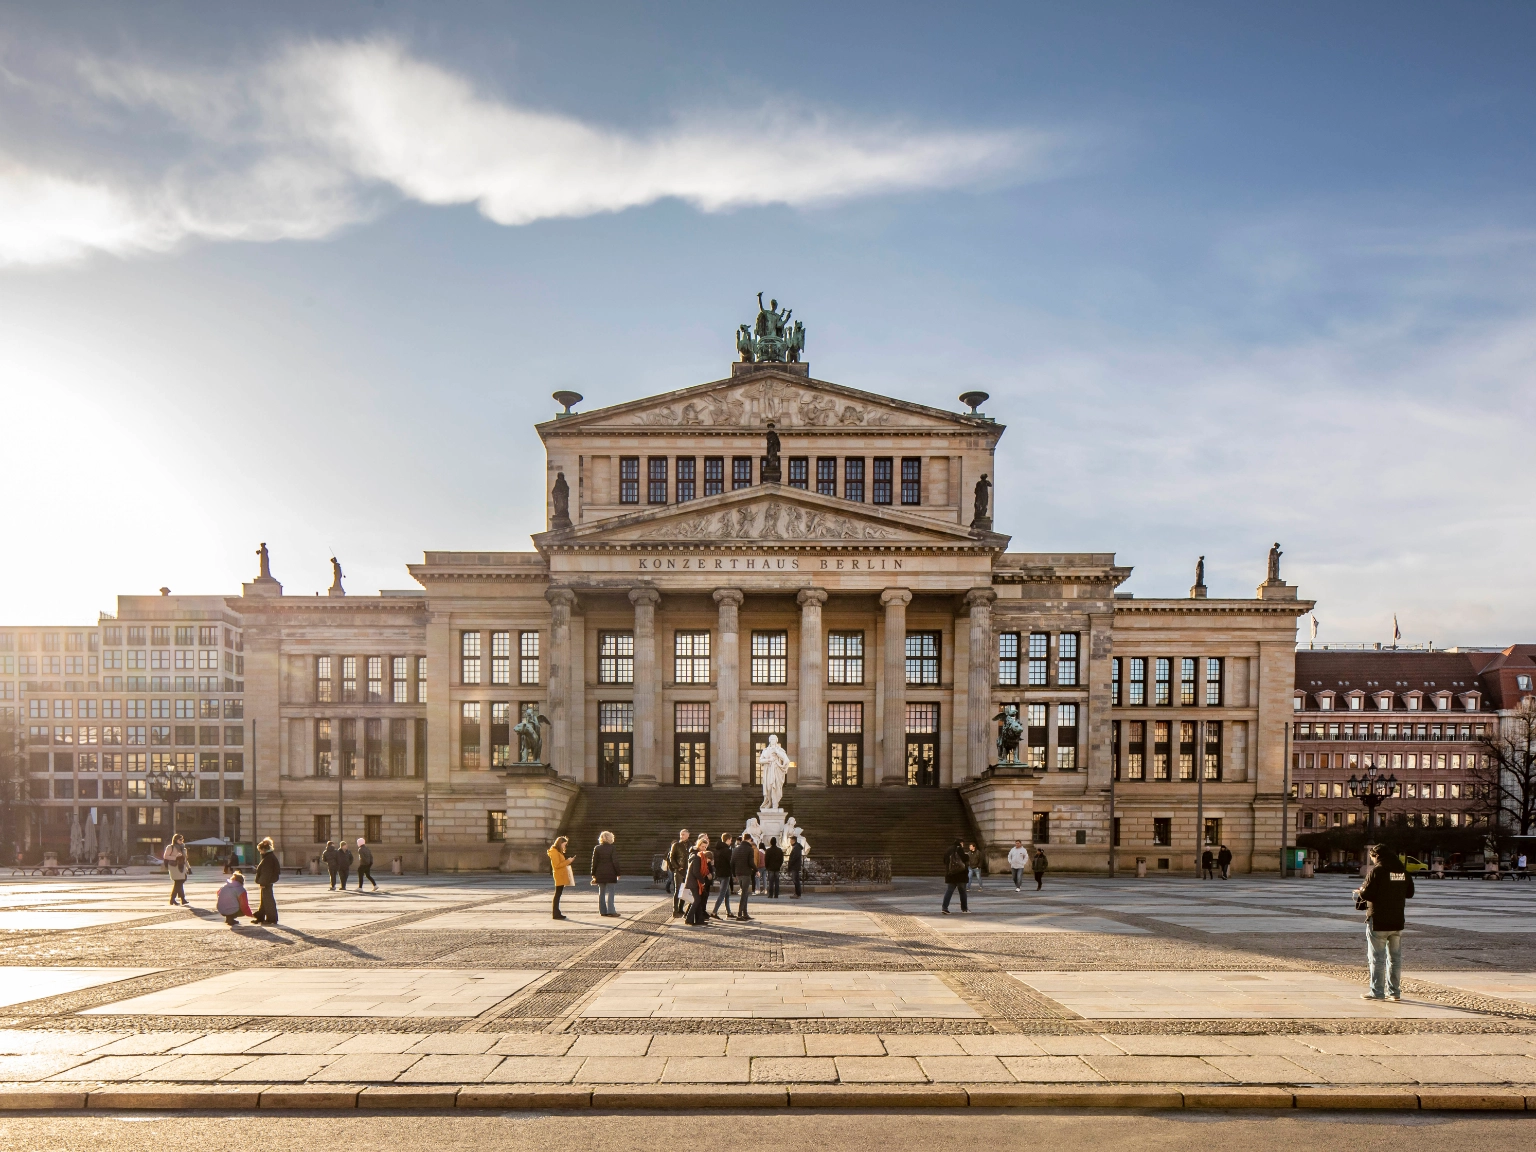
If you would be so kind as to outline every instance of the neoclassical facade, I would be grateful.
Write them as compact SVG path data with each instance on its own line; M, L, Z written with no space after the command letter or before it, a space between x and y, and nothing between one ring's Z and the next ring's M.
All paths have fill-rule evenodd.
M546 528L528 551L429 552L408 570L420 589L361 596L290 597L266 574L229 602L243 623L252 821L297 864L331 836L371 834L410 868L534 867L583 790L615 811L645 795L683 822L705 794L751 795L758 749L775 734L792 759L784 807L827 789L858 798L876 821L893 790L959 790L972 828L995 859L1017 838L1049 844L1053 868L1103 871L1109 867L1192 868L1203 833L1232 847L1240 869L1275 870L1279 863L1296 618L1310 607L1272 571L1253 599L1134 599L1116 591L1131 572L1108 553L1016 552L992 529L990 479L1004 427L978 412L948 412L813 379L806 364L740 364L726 379L588 412L565 412L537 426L548 457ZM1020 769L996 769L996 715L1015 703L1025 724ZM542 746L523 755L516 728L523 718ZM822 844L835 845L847 829L822 829Z

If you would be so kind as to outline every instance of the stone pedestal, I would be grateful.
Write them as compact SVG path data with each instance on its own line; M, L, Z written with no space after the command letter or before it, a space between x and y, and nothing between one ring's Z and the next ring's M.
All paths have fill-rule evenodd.
M794 818L782 808L760 808L755 816L761 838L756 842L763 847L771 840L779 839ZM807 831L796 822L793 827L794 836L799 837ZM750 825L743 832L752 832Z
M515 764L502 773L506 789L507 830L498 865L501 872L536 872L548 870L547 852L556 836L571 802L580 790L576 783L560 778L550 766L542 764Z
M1040 779L1025 766L991 765L980 777L960 786L961 795L969 810L981 839L979 846L985 854L990 872L997 873L1007 871L1007 855L1015 840L1022 840L1026 845L1031 842L1033 818L1033 789Z

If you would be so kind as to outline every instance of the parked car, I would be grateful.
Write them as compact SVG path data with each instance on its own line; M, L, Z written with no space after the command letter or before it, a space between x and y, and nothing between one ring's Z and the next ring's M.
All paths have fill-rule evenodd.
M1408 873L1427 872L1430 870L1430 865L1412 856L1404 855L1403 858L1405 862Z

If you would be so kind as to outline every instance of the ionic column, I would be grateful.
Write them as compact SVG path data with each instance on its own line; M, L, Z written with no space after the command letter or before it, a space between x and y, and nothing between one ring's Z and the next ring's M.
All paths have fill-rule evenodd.
M715 730L713 785L719 787L739 787L742 782L739 761L739 608L744 599L743 591L733 588L715 590L713 597L718 606L719 647L717 669L717 716L712 726Z
M550 748L546 760L560 776L577 779L571 748L570 734L569 673L571 661L571 612L576 602L576 594L570 588L552 587L546 591L546 599L552 607L552 618L548 686L546 707L550 723Z
M906 609L912 598L912 592L904 589L888 589L881 594L881 601L885 614L883 689L884 730L882 737L879 764L879 781L882 786L905 786L907 782L905 717L906 675L905 661Z
M634 641L634 746L632 754L632 786L647 787L660 786L656 771L656 715L657 681L655 666L655 609L661 594L653 587L641 586L630 590L629 597L635 608Z
M818 587L800 590L797 597L801 610L799 642L798 709L798 745L794 752L796 768L791 780L800 788L818 788L825 785L826 759L826 720L823 688L825 683L825 643L822 627L822 608L829 594Z
M981 775L989 765L993 748L991 701L993 641L991 611L997 594L990 588L977 588L966 594L965 601L970 616L967 705L968 716L966 777L973 779Z

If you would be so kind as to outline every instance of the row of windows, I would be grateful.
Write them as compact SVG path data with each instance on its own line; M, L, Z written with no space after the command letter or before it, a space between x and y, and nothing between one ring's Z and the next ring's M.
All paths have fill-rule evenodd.
M1393 798L1454 799L1487 799L1491 794L1492 786L1475 783L1398 781L1391 785L1389 796ZM1291 799L1344 798L1349 795L1348 784L1340 781L1308 781L1291 784Z
M1372 695L1378 711L1390 711L1393 705L1394 693L1383 691ZM1422 692L1403 693L1404 709L1411 711L1421 711L1423 696ZM1346 696L1348 711L1366 711L1364 693L1355 692ZM1451 709L1452 693L1440 692L1431 697L1435 710L1446 711ZM1473 692L1464 695L1463 704L1465 711L1474 712L1480 709L1481 693ZM1319 711L1334 711L1334 693L1317 693L1317 705ZM1293 697L1293 711L1305 711L1305 693L1297 692Z
M998 635L998 684L1008 686L1050 686L1049 670L1051 635L1045 632L1022 633L1004 632ZM1057 639L1057 684L1061 686L1075 686L1079 684L1079 633L1060 633Z
M364 814L363 819L363 837L371 846L385 843L384 816ZM328 814L313 815L312 823L313 843L322 844L332 840L332 816ZM487 812L493 826L499 824L500 835L487 838L504 841L507 826L505 811ZM424 817L418 814L414 819L416 844L422 844L424 836Z
M28 701L28 717L34 719L87 719L146 718L146 706L149 718L200 719L243 719L243 699L190 699L104 699L34 699Z
M223 671L243 676L243 655L211 649L153 649L145 650L129 649L125 650L109 650L101 654L100 660L102 671L140 670ZM92 672L96 662L92 657ZM19 657L24 663L27 657Z
M81 656L37 656L0 654L0 675L74 675L97 674L97 657L88 658Z
M1486 724L1409 724L1300 723L1293 726L1295 739L1302 740L1445 741L1467 741L1484 739L1489 731Z
M1473 813L1450 812L1400 812L1382 813L1379 822L1408 827L1470 827L1486 822L1486 818ZM1303 831L1356 826L1366 822L1366 813L1353 811L1339 812L1304 812L1298 813L1298 827Z
M1181 706L1220 706L1223 701L1223 658L1115 657L1112 661L1112 703L1117 706L1169 706L1176 700L1173 677L1175 662L1178 666L1177 703ZM1152 675L1150 693L1148 689L1149 662Z
M358 777L359 761L365 778L405 777L418 776L426 770L426 719L395 718L384 719L324 718L314 720L314 776L327 778L337 775L348 778ZM414 756L409 755L410 724L415 726ZM358 738L361 724L361 744Z
M1115 778L1130 781L1193 781L1197 779L1197 755L1203 765L1203 779L1217 781L1222 778L1222 725L1220 721L1204 721L1204 748L1198 748L1201 738L1195 721L1117 721L1112 721L1112 762Z
M512 702L500 701L490 703L489 768L504 767L514 762L513 728L526 708L531 704L537 709L537 702L521 701L514 706ZM460 766L467 769L477 769L487 766L482 757L481 737L482 705L478 702L461 702L460 707Z
M221 768L227 774L241 775L244 769L243 753L235 752L118 753L110 752L55 752L51 754L54 774L92 773L115 774L138 774L175 771L218 774ZM40 774L48 774L50 753L35 753L29 755L29 771ZM135 795L134 785L142 786L145 782L129 780L129 796Z
M28 745L134 746L155 745L196 746L201 745L243 746L244 726L192 725L103 725L28 725Z
M103 628L100 636L97 632L41 633L26 632L22 633L0 632L0 653L37 651L48 652L98 652L103 639L107 647L121 647L124 642L124 625L111 625ZM224 647L243 651L239 636L230 629L210 626L126 626L127 644L141 647L146 645L191 647L195 644L205 647L219 647L221 639Z
M753 685L787 684L788 631L754 631L751 635L750 679ZM860 685L864 683L864 633L832 631L827 638L827 683L839 685ZM711 632L678 630L674 634L674 682L679 684L711 682ZM601 631L598 638L598 682L608 684L634 683L634 645L632 632ZM908 632L905 643L906 682L912 685L936 685L940 683L941 632Z
M77 632L67 633L22 633L0 632L0 652L41 650L47 652L67 651L71 652L98 651L98 634Z
M646 503L661 506L669 503L669 486L672 501L679 504L725 492L725 457L704 457L701 491L696 457L646 457ZM901 458L899 489L895 480L895 457L876 457L868 461L868 501L877 505L890 505L897 494L902 505L921 505L921 457ZM866 458L816 457L815 462L815 490L822 495L838 497L838 464L842 463L842 499L863 503L866 498ZM640 504L641 478L641 457L620 457L619 502L623 504ZM809 491L811 480L811 457L786 457L788 486ZM752 487L754 458L750 456L730 457L732 491ZM675 485L669 485L669 470L675 477Z
M320 703L427 703L427 661L425 657L398 656L392 657L320 656L315 658L315 700ZM359 697L359 669L363 672L365 696ZM413 682L416 688L414 702L411 693ZM339 687L336 674L339 670Z
M1402 771L1431 770L1446 771L1477 770L1480 760L1484 769L1490 765L1490 757L1471 753L1406 753L1308 753L1294 752L1292 758L1294 770L1327 770L1331 767L1351 771L1366 770L1374 766L1381 771Z
M29 780L29 796L33 799L83 800L139 800L152 798L143 780L109 780L55 778L51 782L45 778ZM221 782L217 779L199 780L196 800L240 800L243 795L243 781L231 779ZM137 824L157 824L162 822L147 815L152 810L155 817L161 813L159 809L150 810L140 808Z
M535 685L540 683L540 633L536 631L520 631L518 635L518 684ZM490 685L510 685L512 668L512 633L508 631L492 631L491 635L490 658ZM482 634L478 632L463 632L460 636L460 683L467 685L481 684L482 668Z

